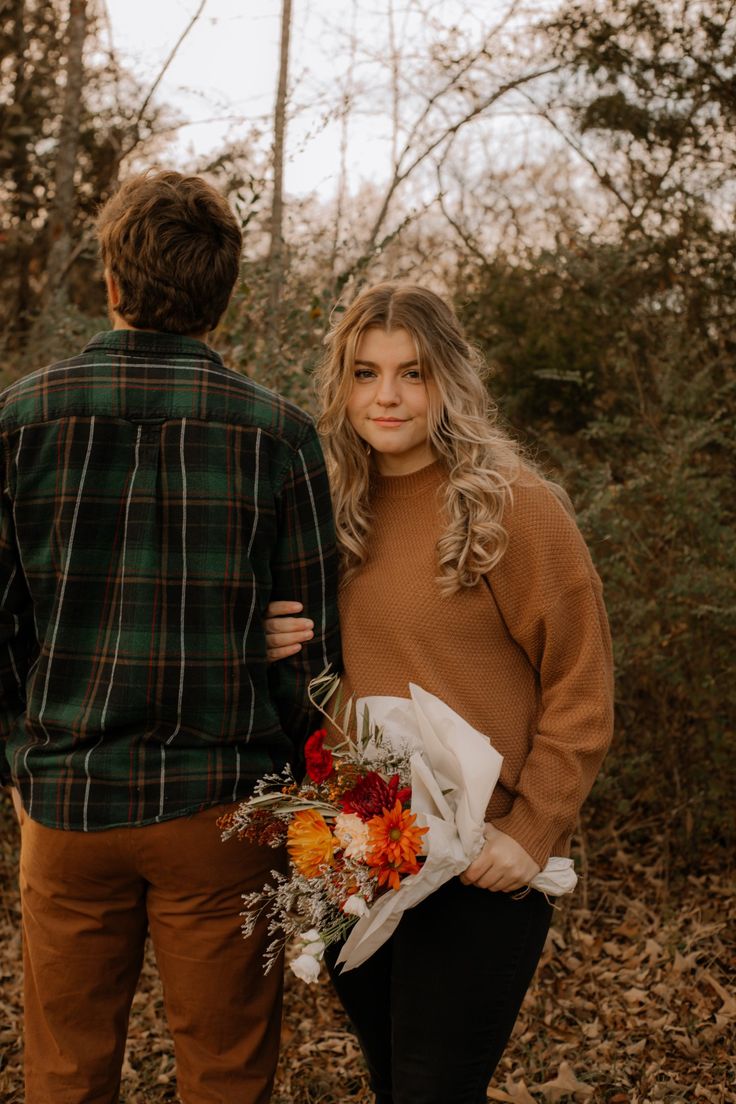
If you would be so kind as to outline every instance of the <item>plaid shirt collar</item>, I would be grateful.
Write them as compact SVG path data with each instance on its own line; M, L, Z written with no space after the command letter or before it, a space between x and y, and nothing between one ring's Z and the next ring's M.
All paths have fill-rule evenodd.
M118 329L98 333L88 343L85 348L85 353L97 350L116 355L145 355L166 358L179 356L207 360L221 367L225 367L222 357L208 344L197 339L167 332L126 329Z

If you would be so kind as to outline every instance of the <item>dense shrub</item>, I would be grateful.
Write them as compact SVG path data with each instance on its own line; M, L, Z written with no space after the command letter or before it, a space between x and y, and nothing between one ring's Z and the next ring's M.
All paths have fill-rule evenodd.
M734 642L736 625L736 499L733 482L736 447L736 377L733 370L731 278L715 249L695 273L687 244L674 254L668 241L661 253L628 243L596 251L589 243L571 266L569 256L532 258L505 274L496 267L477 271L472 295L465 297L466 320L497 371L492 385L511 421L547 463L559 470L579 509L580 521L604 581L616 652L618 733L614 748L593 796L598 812L631 829L654 816L670 825L674 855L690 860L705 846L736 843L732 795L736 791ZM590 278L584 278L582 259L587 256Z

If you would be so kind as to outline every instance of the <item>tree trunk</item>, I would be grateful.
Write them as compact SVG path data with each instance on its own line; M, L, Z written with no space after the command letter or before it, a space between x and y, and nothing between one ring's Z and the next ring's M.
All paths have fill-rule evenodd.
M270 232L270 245L268 263L268 338L269 360L274 368L278 357L281 316L281 291L285 273L283 227L283 177L284 145L288 91L288 71L292 8L292 0L282 0L282 10L279 73L274 118L274 143L273 148L274 172Z
M26 127L15 125L13 136L13 147L10 175L14 186L11 205L17 224L17 246L15 252L15 263L17 267L17 282L13 314L9 320L9 329L21 333L28 328L31 297L29 274L29 241L32 200L28 193L28 136ZM14 120L16 124L25 122L25 102L28 91L26 64L27 39L25 25L25 0L16 0L13 5L15 66L13 96Z
M55 173L55 195L50 227L51 245L46 274L46 295L52 295L61 289L65 280L72 248L75 207L75 173L77 158L82 93L84 77L83 50L87 32L87 0L71 0L67 34L66 78Z
M354 74L357 50L357 0L352 0L351 11L349 61L344 85L342 109L340 124L339 172L336 195L336 202L330 258L330 270L334 285L337 274L339 253L342 241L344 218L348 195L348 183L347 160L348 155L350 115L354 96Z

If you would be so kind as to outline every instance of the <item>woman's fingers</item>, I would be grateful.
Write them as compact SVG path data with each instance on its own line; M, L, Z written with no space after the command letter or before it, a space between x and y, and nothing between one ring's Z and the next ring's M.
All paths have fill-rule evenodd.
M302 604L296 601L271 601L266 609L267 617L280 617L285 615L296 614L301 612L303 608Z
M272 601L268 605L263 625L266 636L267 662L274 662L299 652L303 643L313 638L314 624L309 618L292 616L301 612L303 608L302 603L291 601Z
M519 843L490 824L486 824L485 829L486 842L479 855L460 877L463 882L496 892L511 892L529 883L540 869L537 864Z
M301 644L294 644L273 648L269 647L267 650L267 662L275 662L291 655L295 654L301 650Z
M293 632L298 630L303 619L283 616L275 617L267 616L263 621L264 629L267 633L274 634L284 632Z
M264 620L264 630L269 638L268 645L277 645L292 643L306 639L310 639L313 635L313 624L309 619L282 617L278 618L268 618Z
M266 646L269 651L278 648L300 644L313 638L313 631L309 629L283 632L267 632L266 637Z
M486 889L493 892L511 892L521 888L526 883L519 881L518 877L506 875L500 875L493 873L482 878L475 884L480 888Z
M467 872L459 877L465 885L473 885L477 888L488 890L494 892L512 892L521 888L528 883L506 873L499 873L496 869L492 869L474 879L467 878Z

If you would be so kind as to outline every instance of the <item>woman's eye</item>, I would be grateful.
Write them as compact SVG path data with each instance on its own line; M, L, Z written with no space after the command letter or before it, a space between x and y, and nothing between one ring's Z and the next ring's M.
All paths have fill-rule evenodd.
M420 369L410 369L405 373L405 377L411 380L415 380L419 381L423 378Z
M370 379L374 377L374 373L371 369L361 368L356 368L354 372L354 378L357 380L361 380Z

